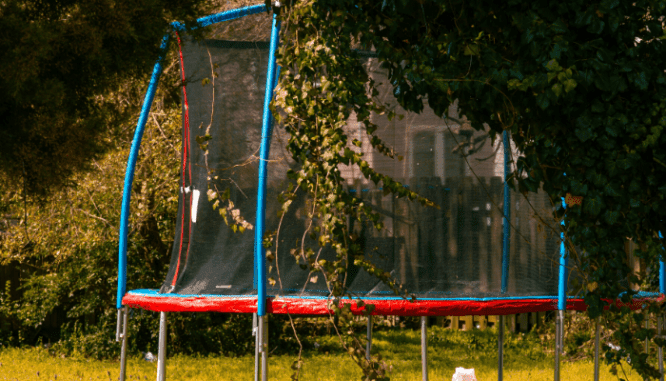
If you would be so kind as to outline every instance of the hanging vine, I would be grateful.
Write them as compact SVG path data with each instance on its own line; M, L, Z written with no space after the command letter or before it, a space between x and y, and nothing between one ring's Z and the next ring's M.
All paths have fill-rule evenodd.
M305 0L284 2L281 12L283 27L278 62L282 69L274 104L277 121L289 131L288 150L300 167L289 174L293 182L311 198L311 232L322 247L331 247L338 253L334 262L317 261L317 252L300 249L292 252L312 272L322 272L330 288L335 311L343 318L347 312L337 304L347 293L344 280L349 263L359 265L405 296L397 281L368 263L347 224L347 218L368 221L381 229L378 215L362 200L345 191L340 165L356 166L366 178L392 194L426 204L430 202L372 168L360 152L350 147L364 144L346 135L344 127L350 116L355 115L375 150L395 159L399 156L378 138L370 115L386 113L391 118L396 116L376 98L377 86L360 63L356 49L372 49L387 72L397 100L406 111L421 112L425 100L441 116L456 98L476 129L487 123L492 137L508 130L520 153L514 176L521 193L544 191L553 199L555 217L565 221L567 249L575 256L585 283L584 292L590 318L595 318L604 312L615 327L614 340L623 347L619 352L606 351L607 362L619 364L622 356L631 355L631 366L645 377L657 377L659 371L648 362L640 341L647 338L663 346L654 329L642 328L643 312L633 312L622 304L630 301L639 283L649 289L650 270L636 273L630 267L624 247L627 238L639 243L634 254L644 260L654 275L658 261L664 255L659 231L664 231L666 158L663 148L666 144L666 90L663 1L622 2L618 1L519 2L499 3L485 0L437 2L382 1ZM366 377L387 377L376 365L363 365L360 345L350 345L352 357L363 366ZM565 210L559 200L568 194L583 201ZM285 210L296 195L293 189L282 194ZM645 313L661 313L660 303L650 303ZM620 295L622 303L608 305Z

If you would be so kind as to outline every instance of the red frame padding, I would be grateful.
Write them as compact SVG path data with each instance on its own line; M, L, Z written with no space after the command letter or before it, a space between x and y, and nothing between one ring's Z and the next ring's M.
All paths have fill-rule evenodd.
M371 315L425 316L504 315L557 310L557 298L551 299L514 299L481 301L473 300L419 300L412 302L410 300L362 299L366 304L373 304L375 308ZM123 305L158 312L212 312L235 313L256 313L257 297L177 297L153 296L128 293L123 299ZM327 299L319 298L308 299L272 297L267 301L267 312L273 314L324 315L331 313ZM587 307L582 299L567 299L567 310L585 311ZM635 299L626 305L634 310L642 308L646 301L664 301L664 294L656 299ZM351 304L351 309L354 314L362 314L365 306L357 307L357 300L342 302ZM624 305L619 300L615 302L619 307Z

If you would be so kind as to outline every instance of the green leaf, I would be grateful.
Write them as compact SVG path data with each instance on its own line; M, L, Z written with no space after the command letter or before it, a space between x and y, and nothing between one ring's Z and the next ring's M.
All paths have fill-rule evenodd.
M535 81L535 77L536 76L532 75L530 76L529 76L524 79L519 87L519 89L523 91L527 91L533 84Z
M552 90L554 93L556 97L558 97L560 96L562 91L562 87L560 83L557 83L552 86Z
M615 211L607 210L605 214L604 213L604 218L608 223L612 225L616 223L618 220L620 216L620 212L619 211Z
M597 17L593 17L590 24L587 29L588 32L596 34L601 34L603 31L606 23Z
M467 44L466 46L465 44L464 53L462 53L466 56L477 55L479 55L479 46L476 44Z
M537 96L537 104L542 110L546 110L547 109L549 105L549 101L548 96L546 93L542 93Z
M588 9L585 11L578 11L576 14L575 24L579 26L587 25L591 23L594 17L596 17L593 10L592 9Z
M560 34L566 32L567 28L567 27L563 20L558 18L551 26L551 30L555 33Z
M584 116L577 119L576 122L576 126L575 133L579 140L583 142L593 138L595 135L589 122L589 118Z
M518 79L513 78L515 79L510 79L507 83L507 88L510 90L518 89L521 84L521 81Z
M553 59L549 61L548 61L545 66L548 71L554 72L558 72L562 70L562 68L559 64L557 60Z
M573 195L578 196L583 196L587 195L588 189L588 185L577 180L573 180L571 183L571 191Z
M620 4L620 0L603 0L601 3L603 11L606 12L613 9L619 5Z
M630 72L629 77L632 83L641 90L647 90L648 86L648 81L647 76L645 72L639 72L637 73L631 73Z
M617 123L613 123L616 121L610 120L606 125L605 131L607 132L609 136L613 137L617 137L621 133L622 129Z
M586 197L583 201L584 210L585 212L595 216L599 214L602 210L604 206L603 200L599 195L595 194L596 195Z
M569 79L565 81L564 82L564 89L566 93L568 93L574 89L577 85L576 81L573 79Z
M605 187L604 188L604 193L609 196L616 197L622 196L621 195L618 183L607 183Z

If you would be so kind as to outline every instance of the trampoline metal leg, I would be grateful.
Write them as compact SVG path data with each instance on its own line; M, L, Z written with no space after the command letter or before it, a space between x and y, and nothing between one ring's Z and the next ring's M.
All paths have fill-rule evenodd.
M122 318L124 311L124 309L127 307L123 307L117 310L117 318L116 337L116 342L120 342L122 333L121 334L122 326Z
M423 381L428 381L427 357L427 317L423 316L421 318L421 349L422 371L422 377Z
M127 343L127 328L129 311L129 307L124 307L118 310L118 314L117 340L121 341L120 368L119 381L125 381L126 375L126 365Z
M258 333L259 351L261 359L261 381L267 381L267 366L268 344L268 340L267 323L266 316L258 316Z
M166 381L166 366L165 362L166 358L166 335L167 323L166 312L160 312L159 344L158 351L157 377L157 381Z
M253 312L253 327L252 334L255 338L255 362L254 381L260 381L260 344L258 330L258 325L257 314Z
M562 351L563 347L564 325L564 310L558 310L556 321L556 332L555 355L554 381L560 381L560 358Z
M659 376L659 381L664 381L664 349L661 347L659 347L657 357L658 362L659 360L659 373L661 373L661 376ZM666 321L664 321L664 317L662 314L661 316L657 315L657 336L661 337L664 331L664 325Z
M498 381L503 381L503 346L504 342L505 320L505 316L500 314L498 325L499 323L498 330Z
M596 321L595 333L594 350L594 381L599 381L600 355L599 350L600 352L600 317L598 317Z
M368 361L371 359L372 337L372 332L373 320L372 315L368 315L367 320L367 330L366 337L367 335L366 352L366 358Z

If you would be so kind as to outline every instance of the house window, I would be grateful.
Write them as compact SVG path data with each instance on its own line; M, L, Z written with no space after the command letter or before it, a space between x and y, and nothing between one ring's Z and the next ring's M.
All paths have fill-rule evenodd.
M436 143L435 133L431 131L420 131L413 135L412 148L412 172L414 176L418 178L427 177L433 177L436 175L435 170L435 159L436 155L435 148L435 141Z

